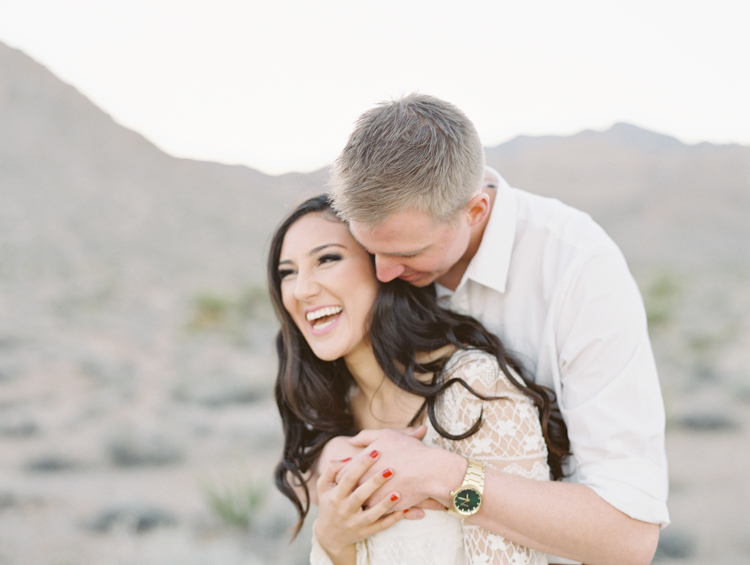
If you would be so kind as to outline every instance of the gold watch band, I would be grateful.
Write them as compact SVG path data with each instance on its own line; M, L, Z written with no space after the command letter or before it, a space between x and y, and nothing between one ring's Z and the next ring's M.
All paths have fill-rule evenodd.
M473 487L481 494L483 494L484 483L485 479L485 464L472 459L467 459L468 465L467 469L461 488L469 486Z

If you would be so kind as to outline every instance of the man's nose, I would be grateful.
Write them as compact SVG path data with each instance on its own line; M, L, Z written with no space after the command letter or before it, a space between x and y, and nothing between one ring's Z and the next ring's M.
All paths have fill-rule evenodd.
M406 268L395 259L379 255L375 255L376 271L376 277L382 282L388 282L400 276Z

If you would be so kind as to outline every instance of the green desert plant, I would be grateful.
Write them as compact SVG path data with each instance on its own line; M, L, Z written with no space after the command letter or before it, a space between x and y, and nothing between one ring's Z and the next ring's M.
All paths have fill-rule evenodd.
M224 324L229 312L233 306L232 301L228 298L215 293L207 292L202 292L194 298L194 307L193 318L190 325L193 329L198 329L203 330L216 328Z
M674 274L669 272L662 272L656 276L646 288L643 296L647 314L648 322L650 327L662 326L671 320L675 312L680 291L680 287Z
M226 525L246 530L250 529L257 514L265 501L267 493L267 485L252 479L236 480L221 484L202 482L202 488L204 496L209 506L213 511Z
M259 286L251 286L238 295L230 296L213 291L204 291L194 296L191 318L188 327L193 330L214 330L218 329L229 330L241 326L249 321L267 322L273 319L273 312L266 288Z

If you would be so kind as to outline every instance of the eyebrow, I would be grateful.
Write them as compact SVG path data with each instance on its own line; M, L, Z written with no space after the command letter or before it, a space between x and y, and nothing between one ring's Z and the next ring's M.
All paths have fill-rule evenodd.
M408 257L415 256L424 251L429 247L429 245L414 251L410 251L394 253L382 253L376 255L384 255L391 257ZM367 253L371 255L375 255L377 253L373 253L365 246L350 232L350 234L355 241L363 248L364 248Z
M329 247L338 247L346 249L346 246L336 243L328 243L320 245L314 248L309 251L308 256L312 256ZM283 260L278 262L278 266L289 264L293 264L293 260Z

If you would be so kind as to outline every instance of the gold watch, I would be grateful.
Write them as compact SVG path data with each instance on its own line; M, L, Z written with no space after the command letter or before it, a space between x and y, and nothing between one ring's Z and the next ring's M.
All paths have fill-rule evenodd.
M480 509L483 499L483 492L485 477L485 464L471 459L467 459L468 465L467 470L462 483L456 490L450 493L451 499L451 507L446 511L462 518L470 516L474 514Z

